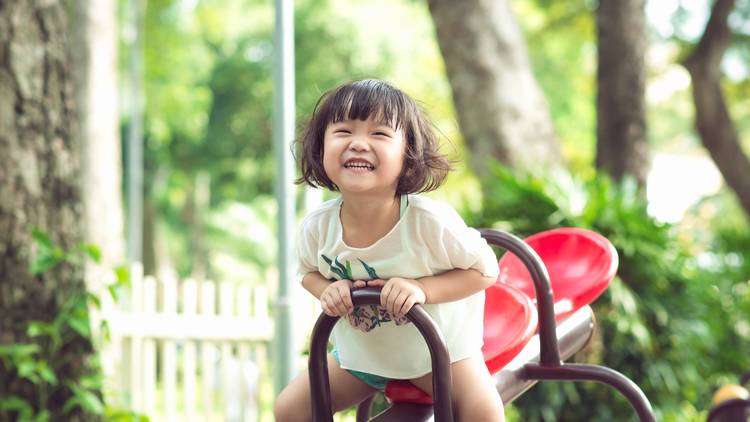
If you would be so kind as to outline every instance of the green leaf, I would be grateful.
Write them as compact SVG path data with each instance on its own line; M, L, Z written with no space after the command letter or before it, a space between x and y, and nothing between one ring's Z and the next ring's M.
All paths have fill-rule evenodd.
M91 334L88 316L83 317L79 315L75 315L77 316L73 316L66 321L67 325L71 327L75 331L79 334L84 337L89 337Z
M332 266L333 264L332 260L325 255L323 254L321 254L321 256L324 260L329 266Z
M100 327L99 327L101 339L105 342L109 342L111 339L111 331L108 320L103 319L100 323Z
M101 309L101 300L99 296L90 292L87 292L86 296L91 305L95 307L97 309Z
M334 257L334 260L337 272L339 274L342 276L342 279L351 279L351 275L348 271L347 273L347 269L338 259L338 257Z
M33 407L27 402L23 399L14 395L6 397L0 397L0 411L4 414L11 411L14 411L18 413L18 420L30 420L33 414Z
M32 261L30 271L34 275L39 274L49 270L59 264L62 260L62 259L52 254L43 254L41 251L38 256Z
M41 248L50 249L54 248L52 242L47 233L35 227L32 231L32 238L37 244Z
M0 357L5 356L9 356L12 358L16 359L24 357L29 357L40 351L39 345L35 344L15 344L11 345L0 345Z
M109 284L108 286L107 284L107 289L111 297L114 301L117 301L119 297L119 286L115 284Z
M123 266L119 266L114 269L114 270L116 277L116 283L119 285L126 285L129 283L130 277L129 271L127 267Z
M100 263L101 261L101 252L100 248L96 245L92 244L84 244L83 249L86 254L91 259L96 263Z
M321 255L324 260L329 264L331 271L338 275L341 279L347 279L346 273L339 268L335 265L334 265L332 260L324 255ZM338 263L337 258L333 258L337 261Z
M100 415L104 413L104 405L98 396L91 391L81 388L69 383L68 386L73 390L73 397L72 397L66 401L63 407L63 413L67 413L78 406L84 411Z
M377 274L376 270L360 259L359 260L360 262L363 266L371 279L378 279L380 278Z
M48 365L46 361L38 361L36 365L36 370L40 377L49 384L53 385L57 385L58 380L55 374Z
M49 419L51 414L50 411L45 409L37 414L32 420L34 422L47 422Z
M42 321L31 321L27 328L27 334L29 337L50 336L54 333L54 328L52 324Z
M25 361L18 362L16 368L19 377L26 379L37 385L40 383L41 379L37 371L37 366L33 360L23 360Z
M347 279L353 279L353 278L350 261L347 260L346 263L346 269Z

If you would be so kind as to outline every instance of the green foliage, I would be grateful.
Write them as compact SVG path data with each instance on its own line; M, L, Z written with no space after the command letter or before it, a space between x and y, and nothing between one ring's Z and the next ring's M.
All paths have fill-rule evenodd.
M565 154L574 166L589 165L595 151L596 119L595 109L596 71L596 49L595 16L592 3L587 1L561 2L545 0L513 3L513 8L526 37L526 43L534 75L545 95L556 131L561 139Z
M101 396L103 377L96 356L84 363L91 371L78 378L70 378L66 368L70 363L64 351L70 348L71 344L81 338L91 339L92 335L89 307L100 308L100 297L88 292L70 295L60 304L51 321L29 320L26 327L27 342L0 345L0 361L4 373L11 379L26 380L35 390L35 402L29 402L15 394L0 395L0 414L10 416L21 422L42 422L78 413L105 416L106 420L129 421L146 421L134 414L128 419L128 413L106 407ZM54 270L56 266L65 262L75 265L84 265L86 257L98 262L101 253L95 245L80 245L68 251L54 245L47 233L33 228L32 235L36 252L30 264L30 271L34 274L40 274ZM119 288L128 282L127 271L119 267L115 282L108 286L108 292L115 297ZM106 322L102 321L101 334L106 337L108 332ZM59 403L60 397L68 397L64 403Z
M148 1L145 19L145 81L146 103L145 126L145 180L154 181L146 186L147 195L158 217L156 233L166 235L169 257L181 275L190 275L198 258L206 262L252 262L251 277L257 281L272 264L265 256L273 245L239 245L242 232L218 223L222 214L236 217L237 208L243 206L251 208L240 220L263 215L273 192L274 173L272 135L273 73L273 4L256 0L215 0L190 4L175 0ZM340 16L338 10L327 2L307 0L295 2L295 51L297 108L300 120L307 117L321 94L342 81L363 75L382 73L388 62L384 60L375 65L358 60L354 23ZM205 205L196 202L198 174L210 174L209 202ZM216 277L218 270L208 265L208 277ZM230 251L229 244L240 247Z
M484 207L482 213L467 216L473 225L499 227L526 235L554 227L573 226L590 228L606 236L616 246L620 259L618 277L595 304L595 312L601 329L599 338L579 358L612 367L636 381L651 400L660 420L701 420L710 404L710 397L716 384L743 373L750 365L746 351L750 348L750 247L750 235L745 228L722 231L706 249L696 248L695 239L688 237L675 226L660 223L648 215L646 202L631 181L617 186L601 175L585 180L557 177L542 178L516 175L498 166L491 183L484 182ZM622 420L633 413L627 402L612 391L593 384L543 383L517 401L523 420L538 421L567 420Z

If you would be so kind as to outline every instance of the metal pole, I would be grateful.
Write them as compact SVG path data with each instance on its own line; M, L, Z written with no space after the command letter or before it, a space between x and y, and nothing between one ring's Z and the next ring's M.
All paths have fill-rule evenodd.
M129 22L125 35L129 42L129 65L128 70L129 88L129 122L127 130L128 160L128 188L127 192L128 200L127 206L128 216L128 256L131 262L142 262L143 198L143 148L142 144L143 132L143 57L143 48L142 27L144 6L141 0L132 0L129 7L130 11Z
M274 91L273 138L277 173L276 184L276 192L278 207L278 260L279 276L278 295L275 308L274 365L274 388L277 394L290 382L294 374L294 366L297 350L294 340L292 321L292 291L294 272L293 254L294 197L294 162L289 146L294 137L294 108L295 104L294 81L293 0L275 0L274 61Z

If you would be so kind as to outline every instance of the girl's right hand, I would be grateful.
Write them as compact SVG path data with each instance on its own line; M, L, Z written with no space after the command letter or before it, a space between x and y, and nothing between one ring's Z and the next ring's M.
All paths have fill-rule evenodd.
M353 303L351 297L351 290L354 285L350 280L339 280L334 282L333 282L323 290L320 297L320 301L324 312L330 316L343 316L353 312Z

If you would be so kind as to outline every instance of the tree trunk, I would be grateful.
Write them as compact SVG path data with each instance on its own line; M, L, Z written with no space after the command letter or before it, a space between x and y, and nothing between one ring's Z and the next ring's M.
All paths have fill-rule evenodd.
M702 143L721 172L726 183L736 194L748 220L750 220L750 161L742 148L737 131L731 119L721 90L720 79L720 66L722 57L730 42L730 30L728 24L728 17L734 6L734 0L717 0L714 4L711 16L701 39L696 47L684 63L692 78L692 90L695 108L696 127Z
M75 80L81 128L82 150L82 189L84 205L84 218L86 241L96 245L101 251L100 267L104 270L111 270L114 266L124 264L125 255L123 227L124 223L122 197L122 162L119 123L117 85L117 2L113 0L78 0L74 2L76 25L72 25L71 29L75 45L82 46L73 50L76 66Z
M645 187L649 165L648 145L646 135L645 102L645 55L647 44L645 22L645 0L600 0L596 19L598 39L597 104L597 139L596 166L610 174L616 180L620 180L625 176L634 176L640 187Z
M83 240L82 211L80 187L79 141L67 37L66 11L59 1L31 2L2 1L0 5L0 316L0 345L37 344L42 351L34 354L34 359L45 359L57 376L58 383L42 382L35 384L19 376L12 365L0 364L0 397L7 399L15 397L28 404L30 412L50 411L49 420L79 421L97 419L76 408L66 413L62 412L63 404L74 395L67 383L80 387L80 379L90 373L89 359L93 351L91 341L65 325L58 327L63 343L56 353L45 356L44 351L54 350L46 336L28 337L27 330L31 320L51 322L61 313L61 306L85 292L82 266L64 262L49 270L33 275L29 267L43 248L32 239L32 229L37 228L47 234L54 245L70 251ZM0 410L0 421L16 420L19 416L16 410Z
M526 171L563 167L563 158L550 116L547 103L534 77L529 63L523 35L506 0L489 1L473 0L456 1L448 0L428 0L429 8L436 28L439 45L445 62L460 126L471 155L472 166L480 177L486 176L490 159Z

